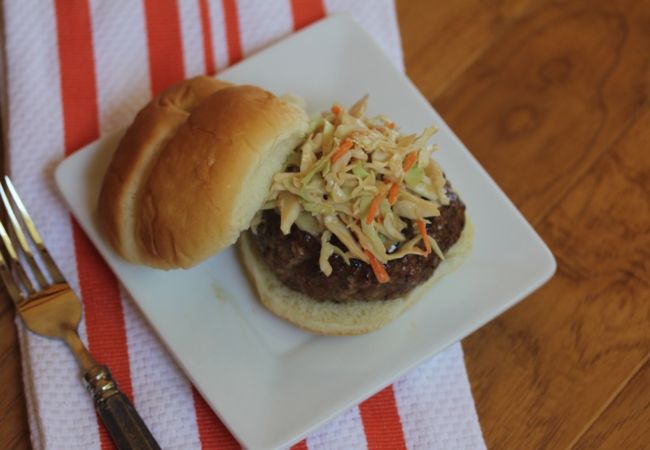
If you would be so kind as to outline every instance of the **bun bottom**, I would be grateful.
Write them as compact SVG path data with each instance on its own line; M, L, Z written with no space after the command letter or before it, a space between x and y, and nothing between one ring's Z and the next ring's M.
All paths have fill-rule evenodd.
M459 239L449 250L431 278L411 291L406 296L386 301L352 301L348 303L319 302L304 294L290 289L276 278L262 258L254 243L249 231L243 232L237 244L242 259L251 279L256 287L260 300L268 310L291 323L313 333L333 335L357 335L369 333L380 329L400 315L419 300L426 290L443 277L456 269L463 263L473 247L474 226L468 217L465 226Z

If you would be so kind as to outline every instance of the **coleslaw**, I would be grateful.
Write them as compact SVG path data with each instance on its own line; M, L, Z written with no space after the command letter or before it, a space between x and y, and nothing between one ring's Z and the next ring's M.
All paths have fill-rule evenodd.
M333 271L328 259L336 253L348 263L352 257L372 265L375 274L380 282L389 281L382 264L409 254L428 255L432 250L443 260L443 255L434 239L426 234L425 227L428 218L440 215L439 207L450 204L444 188L446 182L442 169L430 155L439 147L427 143L438 129L434 126L425 129L421 135L403 135L387 115L366 118L367 95L348 109L338 103L312 122L305 142L287 157L283 171L275 175L266 201L255 219L259 222L262 210L275 208L281 218L281 231L287 235L294 224L302 230L321 239L320 268L327 277ZM409 225L414 227L416 236L407 241L403 231ZM330 242L334 234L345 247L345 251ZM425 239L424 250L416 245Z

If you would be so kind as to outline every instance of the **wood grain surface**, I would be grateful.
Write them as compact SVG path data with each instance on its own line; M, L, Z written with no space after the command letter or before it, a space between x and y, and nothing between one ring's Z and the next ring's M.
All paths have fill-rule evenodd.
M489 449L650 449L650 192L650 0L396 0L407 74L548 244L558 261L558 272L544 287L463 340L467 368L486 444ZM29 449L30 445L13 308L6 296L0 295L0 449Z

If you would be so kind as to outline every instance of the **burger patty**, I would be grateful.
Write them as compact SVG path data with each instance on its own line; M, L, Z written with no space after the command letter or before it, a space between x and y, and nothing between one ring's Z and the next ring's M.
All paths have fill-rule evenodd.
M262 220L253 234L254 241L262 256L277 278L290 288L303 293L318 301L332 301L338 303L343 303L353 300L375 301L393 299L404 295L430 278L441 260L433 251L426 257L411 254L399 259L390 261L384 266L390 278L386 283L379 283L370 265L360 260L351 258L349 266L337 253L328 258L333 270L328 277L321 271L319 263L321 244L319 237L315 237L293 225L289 234L285 236L280 228L280 216L273 210L266 210L262 216ZM465 225L465 206L447 182L445 188L451 204L440 207L440 216L428 218L430 223L426 225L427 233L435 239L443 254L458 240ZM403 219L408 225L402 232L408 240L415 236L416 231L408 219ZM334 234L329 242L346 251L345 247ZM418 246L424 250L424 245L421 241Z

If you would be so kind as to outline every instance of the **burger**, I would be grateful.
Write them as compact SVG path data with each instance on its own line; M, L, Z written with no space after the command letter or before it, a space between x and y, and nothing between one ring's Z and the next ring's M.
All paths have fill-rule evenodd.
M463 202L431 155L438 147L428 142L437 130L432 126L419 135L406 135L386 116L366 117L367 95L349 108L337 103L318 117L310 120L300 99L291 95L278 97L256 86L237 86L208 77L197 77L170 87L142 109L119 144L104 180L98 204L99 224L109 243L121 257L132 263L166 270L191 268L234 243L265 307L287 321L318 334L353 335L377 331L414 304L433 283L459 266L472 248L473 229Z

